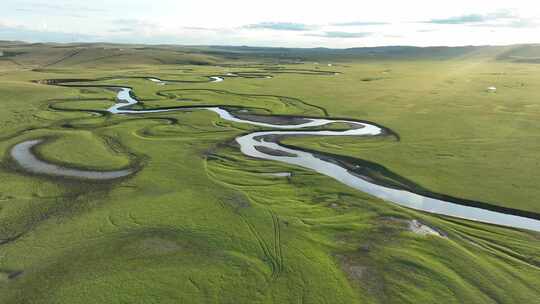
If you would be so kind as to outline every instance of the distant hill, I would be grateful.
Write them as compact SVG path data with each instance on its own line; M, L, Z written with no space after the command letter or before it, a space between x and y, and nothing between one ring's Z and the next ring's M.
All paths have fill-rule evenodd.
M293 59L304 60L322 60L326 59L341 60L389 60L398 59L421 60L444 60L462 58L476 58L539 63L540 59L540 45L513 45L509 46L474 46L452 47L423 47L401 46L369 47L365 47L342 49L314 48L307 49L299 48L267 48L255 47L215 46L203 47L208 53L217 54L235 54L239 56L268 57Z
M496 58L499 60L503 60L516 62L529 63L540 63L540 44L536 44L532 45L525 45L515 46L507 51L501 54Z
M340 49L316 48L307 49L303 48L271 48L249 47L236 47L212 46L208 48L215 53L229 53L251 55L260 57L269 56L275 56L285 58L306 58L311 59L337 57L352 59L373 59L371 58L384 59L417 58L436 58L445 59L459 57L481 49L484 47L433 47L425 48L406 46L397 46L375 47Z
M116 65L120 66L131 65L158 64L186 64L205 65L214 64L224 59L200 52L191 51L181 47L150 47L142 45L129 45L98 43L80 44L33 43L11 42L2 41L0 44L0 50L5 55L0 58L0 60L9 60L23 66L31 68L45 68L52 67L59 68L73 66L90 67L104 65Z
M104 64L121 66L137 64L174 64L211 65L234 61L264 60L281 63L297 63L307 61L340 62L363 60L433 60L472 59L493 60L523 63L540 63L540 45L535 44L525 45L499 46L428 47L395 46L375 47L364 47L344 49L314 48L281 48L237 46L189 46L167 45L137 45L102 43L83 43L69 44L47 43L27 43L15 41L0 41L0 50L3 54L0 60L9 60L19 65L37 68L77 66L90 67Z

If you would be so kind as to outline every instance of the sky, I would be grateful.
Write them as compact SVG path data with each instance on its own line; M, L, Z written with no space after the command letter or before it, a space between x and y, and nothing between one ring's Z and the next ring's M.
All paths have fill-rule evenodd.
M0 40L19 40L33 42L104 42L195 45L236 45L290 47L319 47L340 48L395 45L437 46L478 45L499 45L523 43L540 43L540 0L492 0L488 1L474 0L430 1L421 0L395 1L386 0L364 1L335 0L329 1L281 0L264 1L244 0L210 1L172 0L53 0L2 0L0 4Z

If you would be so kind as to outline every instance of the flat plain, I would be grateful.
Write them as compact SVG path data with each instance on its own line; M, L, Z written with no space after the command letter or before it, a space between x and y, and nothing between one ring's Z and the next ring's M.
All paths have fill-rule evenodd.
M136 115L111 115L105 111L117 101L113 87L130 87L140 102L133 109L218 105L250 109L251 113L358 119L374 122L395 131L398 137L287 137L281 141L287 145L356 159L375 164L431 192L540 215L539 161L540 141L540 65L535 63L540 47L524 46L460 49L422 49L415 55L315 52L296 50L283 54L267 50L221 49L99 45L28 44L1 42L0 69L0 303L441 303L537 303L540 296L540 233L490 225L411 210L357 191L321 174L295 166L244 156L233 140L240 135L265 128L223 120L213 112L192 110ZM96 181L32 174L19 167L9 153L14 145L37 137L48 140L33 151L43 160L67 167L94 170L138 169L132 176L110 181ZM222 77L225 81L211 82L211 77ZM165 80L165 86L148 78ZM426 229L415 229L415 222Z

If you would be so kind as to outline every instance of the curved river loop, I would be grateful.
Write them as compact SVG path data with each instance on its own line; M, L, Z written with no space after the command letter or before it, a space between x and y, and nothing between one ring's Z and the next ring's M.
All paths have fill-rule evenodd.
M242 153L250 157L281 162L309 169L332 178L350 187L404 207L435 214L491 224L540 232L540 216L528 212L490 205L485 203L463 200L436 193L428 193L394 185L390 186L375 179L358 173L331 156L313 151L308 151L281 145L278 139L291 136L381 136L392 134L390 130L372 123L342 119L299 117L290 120L291 124L273 123L272 118L288 119L292 117L275 115L250 115L251 119L230 112L226 107L191 107L187 106L152 110L135 110L130 108L140 102L133 96L131 88L123 87L117 92L117 103L106 110L113 115L136 115L191 110L205 110L214 112L223 120L274 129L270 131L259 131L240 136L235 139ZM11 149L11 156L23 170L38 174L100 180L114 179L127 176L137 171L132 169L104 172L66 168L40 160L32 152L32 148L44 142L41 138L18 143ZM300 130L307 128L328 126L336 122L350 126L345 130ZM165 85L169 82L149 77L144 78L159 85ZM221 82L225 78L218 76L210 76L208 82ZM51 84L62 85L62 82L55 81Z

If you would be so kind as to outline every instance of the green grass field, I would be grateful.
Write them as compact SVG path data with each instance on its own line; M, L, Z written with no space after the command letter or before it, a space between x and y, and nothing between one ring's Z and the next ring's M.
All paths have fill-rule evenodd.
M539 163L540 137L540 65L530 62L538 50L531 47L475 49L438 56L364 58L360 55L306 54L301 64L284 58L234 53L235 59L217 50L161 47L93 45L83 46L41 45L1 45L15 54L0 61L0 303L461 303L540 303L540 234L416 212L377 199L314 172L280 163L247 158L232 141L235 137L259 128L220 120L216 114L202 110L132 116L99 115L88 111L103 111L115 102L115 92L102 88L59 87L37 82L49 79L101 79L91 85L130 85L145 109L186 105L234 105L248 107L259 113L341 117L372 121L398 132L400 141L378 138L296 137L283 140L287 144L375 162L431 191L540 214ZM54 138L35 152L50 162L80 168L113 170L140 163L142 167L134 176L116 181L98 182L32 175L18 168L9 155L10 147L25 140L46 137ZM444 237L413 233L407 223L414 218L442 232ZM221 83L205 83L208 76L232 73L272 75L272 79L227 76ZM161 86L143 78L147 76L179 81ZM292 177L269 176L269 173L292 172ZM498 87L495 93L486 92L489 85Z

